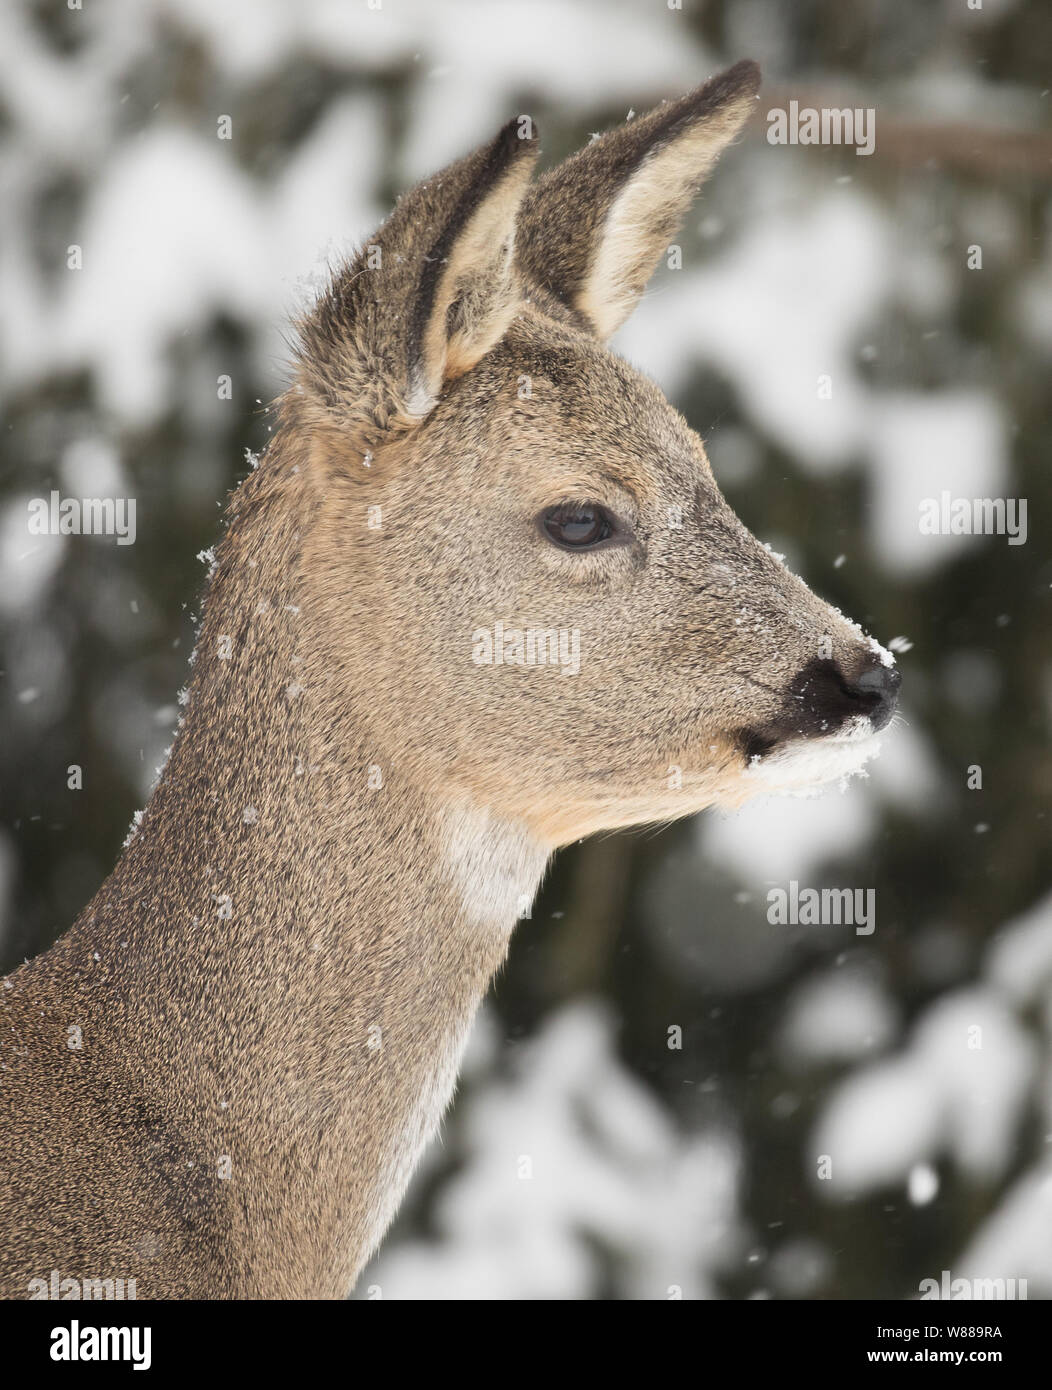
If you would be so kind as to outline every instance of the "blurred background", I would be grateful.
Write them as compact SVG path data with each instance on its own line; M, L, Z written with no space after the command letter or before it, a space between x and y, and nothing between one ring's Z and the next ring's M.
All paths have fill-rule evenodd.
M1052 7L1022 0L800 0L564 0L92 0L83 7L3 0L0 32L0 968L48 947L107 875L172 736L204 571L196 555L216 540L222 500L267 442L263 407L287 379L286 323L406 188L522 112L535 116L550 160L743 56L761 60L766 80L757 118L698 199L681 236L682 268L663 268L615 345L659 382L699 432L731 505L819 591L899 653L905 715L866 782L580 845L562 854L478 1021L456 1102L357 1298L915 1298L924 1278L1026 1278L1030 1298L1052 1297L1052 956L1049 456L1052 409L1052 129L1048 111ZM767 144L766 111L788 103L875 108L875 151ZM57 488L63 495L137 498L137 539L30 536L27 503ZM790 882L875 890L876 930L769 924L766 893ZM918 505L946 489L955 497L1027 497L1030 538L921 535ZM66 786L71 763L83 766L83 790Z

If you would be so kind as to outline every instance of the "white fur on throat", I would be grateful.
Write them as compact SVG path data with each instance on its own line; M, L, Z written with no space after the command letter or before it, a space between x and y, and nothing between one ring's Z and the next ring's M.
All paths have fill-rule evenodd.
M504 820L488 810L464 801L451 806L444 815L442 857L444 866L461 902L465 921L473 927L509 934L518 920L528 914L545 869L550 851L519 822Z
M847 722L837 734L818 738L790 740L770 753L753 758L744 775L762 784L766 791L806 793L826 784L863 772L865 763L879 752L881 739L867 716L857 716Z
M492 953L498 957L517 920L529 912L550 852L519 823L504 820L464 799L447 809L442 816L440 864L455 889L465 924L500 941ZM379 1186L365 1241L368 1251L375 1249L399 1205L421 1153L432 1138L451 1099L474 1011L474 1007L445 1030L436 1033L429 1069L419 1077L414 1106L405 1117L388 1155L385 1182Z

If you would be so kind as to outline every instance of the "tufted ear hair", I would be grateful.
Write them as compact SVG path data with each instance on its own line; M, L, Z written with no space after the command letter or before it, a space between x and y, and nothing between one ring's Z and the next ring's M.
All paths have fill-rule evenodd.
M531 121L522 118L508 123L491 142L405 194L371 243L364 247L299 326L302 365L308 384L367 449L391 432L410 429L431 411L447 383L470 369L501 340L523 299L515 257L516 218L536 160L537 140Z
M753 110L761 78L757 64L744 60L684 97L665 104L600 137L540 179L526 197L519 220L518 255L526 276L580 313L600 339L607 339L628 317L697 192L724 147L734 138Z

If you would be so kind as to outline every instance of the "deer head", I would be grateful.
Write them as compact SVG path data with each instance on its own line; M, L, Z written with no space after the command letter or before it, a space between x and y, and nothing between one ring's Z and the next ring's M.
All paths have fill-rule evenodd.
M337 689L359 688L366 669L371 726L418 782L465 796L553 847L599 829L677 817L713 803L737 804L756 790L805 788L859 769L894 709L898 678L889 655L815 595L742 526L720 494L701 441L654 385L604 345L634 306L705 176L750 115L760 79L756 65L743 61L693 93L609 132L531 185L537 146L530 120L513 121L489 144L411 191L302 324L301 370L285 418L309 437L308 466L319 483L309 565L324 587L323 626L314 638Z

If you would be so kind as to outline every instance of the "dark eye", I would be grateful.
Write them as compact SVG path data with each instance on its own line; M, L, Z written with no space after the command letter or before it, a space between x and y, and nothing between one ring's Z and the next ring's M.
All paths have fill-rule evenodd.
M605 509L596 504L567 503L549 509L540 515L539 520L543 531L554 543L564 548L579 550L593 548L614 535L617 529L612 517Z

